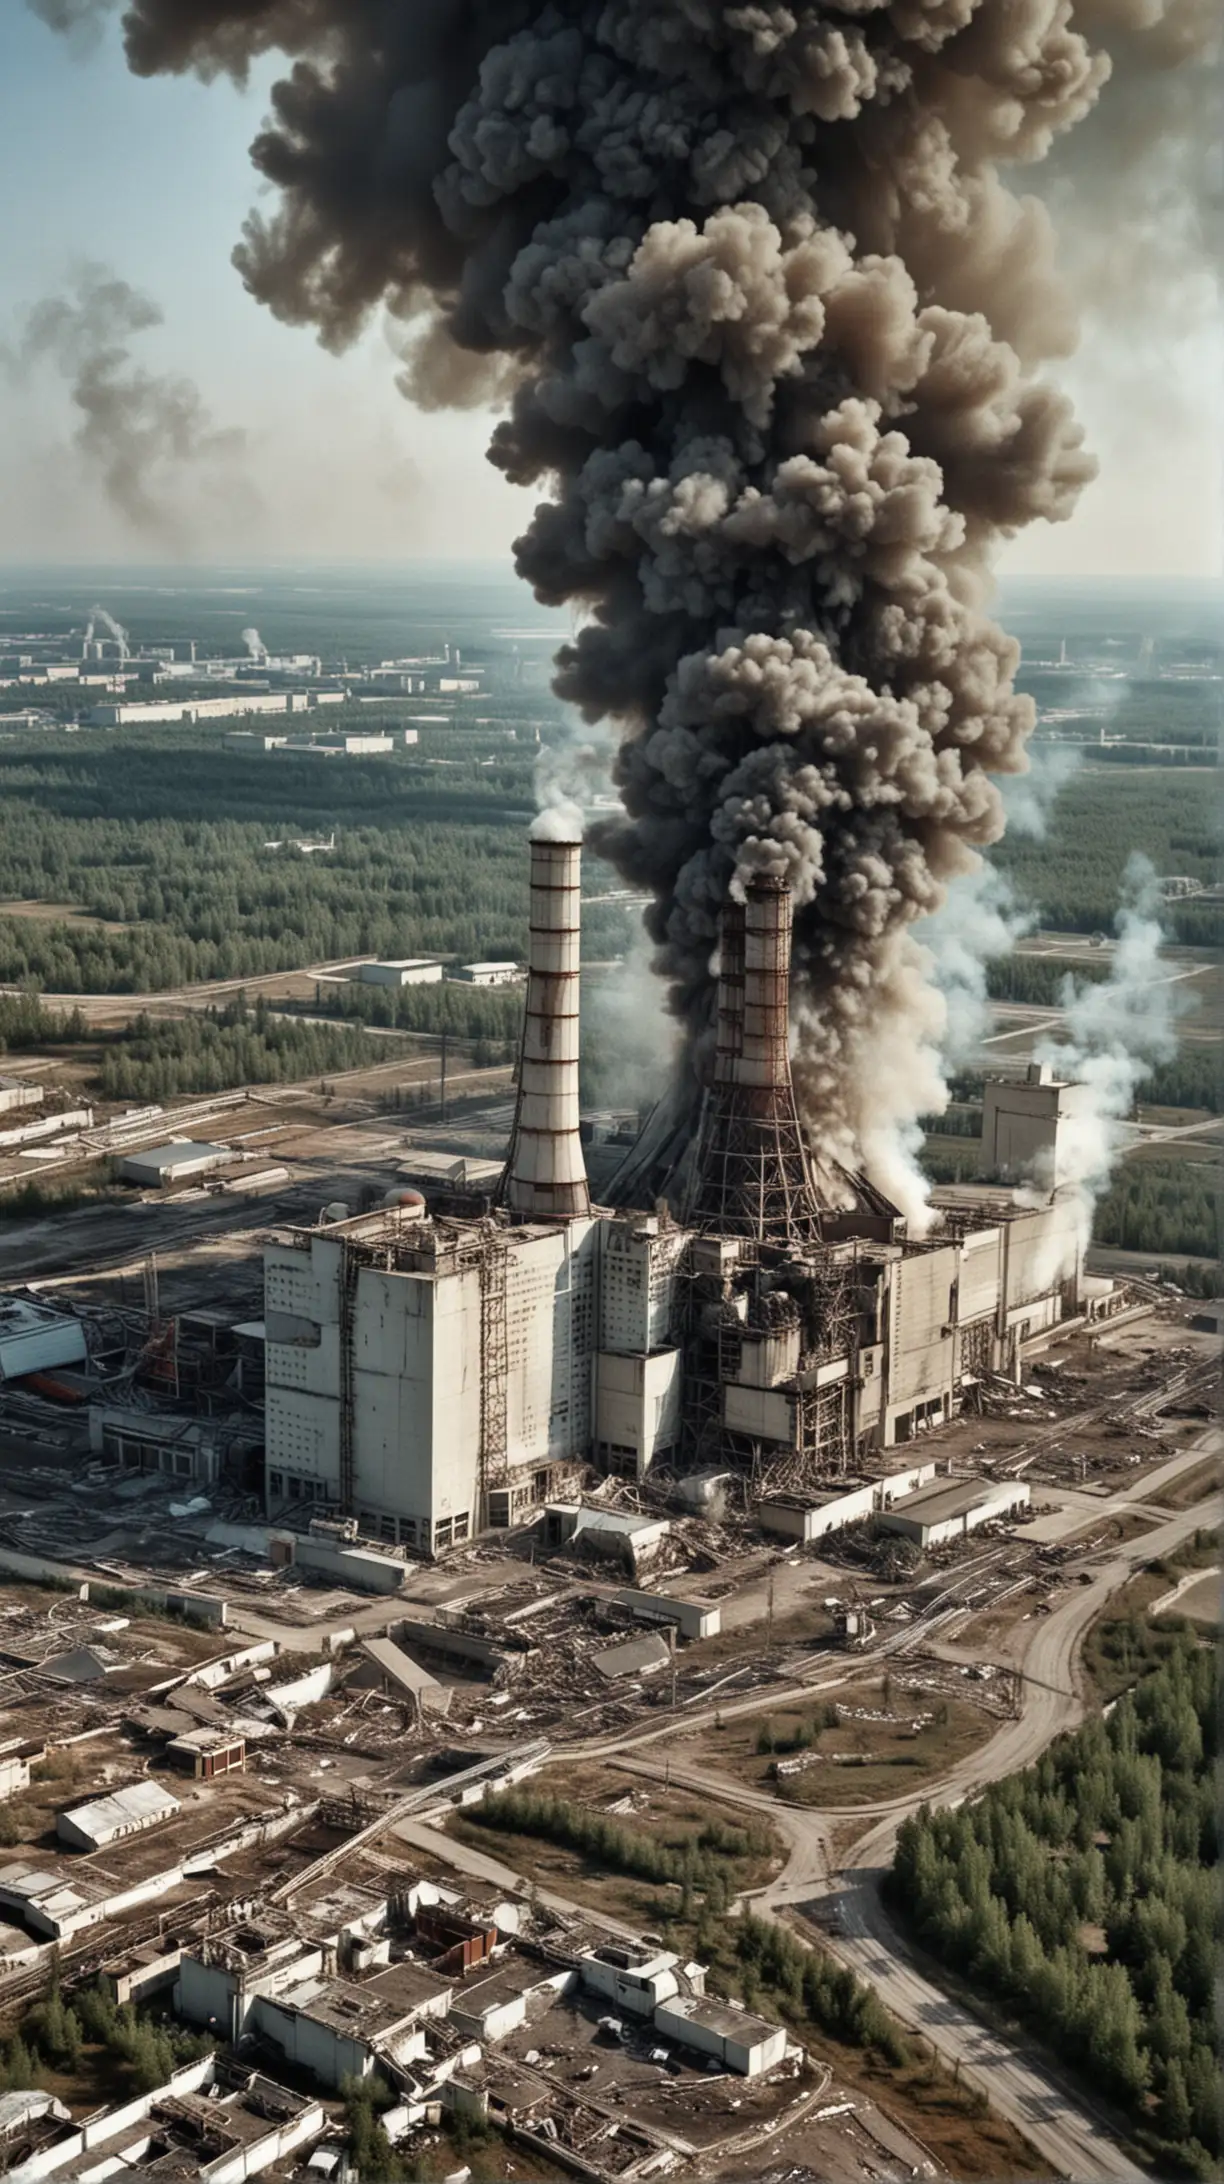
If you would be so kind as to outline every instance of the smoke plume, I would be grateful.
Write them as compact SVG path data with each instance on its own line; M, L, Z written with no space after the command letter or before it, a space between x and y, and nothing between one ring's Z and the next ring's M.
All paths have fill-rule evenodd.
M1108 1183L1125 1139L1122 1124L1131 1112L1138 1089L1156 1065L1172 1058L1177 1050L1177 1024L1187 1005L1163 965L1159 889L1154 869L1147 858L1136 852L1127 863L1116 922L1117 939L1106 980L1081 984L1069 975L1060 996L1065 1018L1059 1033L1036 1048L1036 1058L1081 1087L1073 1113L1059 1127L1056 1173L1035 1178L1047 1190L1051 1184L1074 1209L1078 1242L1082 1250L1090 1239L1094 1206Z
M31 310L16 344L0 348L0 360L14 379L25 379L49 363L66 382L79 418L73 444L131 530L164 546L181 546L186 529L184 479L188 472L193 493L209 482L227 482L245 442L240 432L216 430L195 384L185 377L151 374L133 360L132 343L140 336L163 323L163 313L152 300L100 265L83 266L70 292L45 298Z
M236 260L251 291L281 317L340 347L384 304L406 324L405 388L424 404L492 397L510 403L490 453L508 478L544 494L516 555L541 600L579 602L588 620L559 658L558 690L589 719L616 725L622 816L590 830L600 852L655 900L646 922L691 1063L709 1019L718 906L757 871L785 873L794 891L796 1088L819 1147L906 1191L919 1057L938 1047L943 1003L912 931L1004 825L996 777L1022 773L1033 707L1012 688L1018 649L988 617L994 550L1027 523L1065 519L1094 470L1065 400L1038 376L1042 360L1068 352L1076 329L1044 207L1007 189L1003 168L1037 161L1094 107L1110 68L1067 0L858 0L837 10L798 0L131 0L124 31L133 69L234 74L274 48L292 58L252 157L281 200L249 220ZM1093 27L1168 22L1184 0L1092 0Z
M251 659L256 662L263 662L267 657L267 649L264 645L258 629L252 626L244 629L241 633L241 639Z
M87 645L94 639L97 626L101 626L115 642L126 650L129 646L129 632L113 615L105 606L96 603L90 610L87 624L84 635L84 641Z

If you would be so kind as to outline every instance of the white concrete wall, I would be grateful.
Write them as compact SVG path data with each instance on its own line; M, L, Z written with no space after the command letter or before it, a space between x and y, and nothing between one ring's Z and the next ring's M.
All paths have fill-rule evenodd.
M30 1772L28 1760L12 1755L0 1756L0 1800L6 1799L29 1786Z
M669 1346L673 1338L675 1283L687 1236L681 1230L660 1234L655 1219L644 1217L634 1224L622 1219L601 1223L601 1296L598 1347L610 1351L641 1353Z
M299 2010L281 2006L269 1997L257 1997L250 2013L250 2024L278 2047L290 2062L312 2074L320 2083L336 2089L347 2076L364 2077L374 2068L374 2052L363 2039L338 2033L334 2029Z
M652 2017L660 2006L670 2002L680 1991L674 1968L677 1959L669 1954L648 1967L623 1970L595 1956L583 1954L579 1967L582 1984L589 1990L611 2001L617 2008L640 2017Z
M668 1350L645 1356L603 1351L595 1359L595 1406L594 1437L597 1443L634 1452L638 1476L643 1476L660 1453L674 1449L680 1428L681 1362L679 1351Z
M189 2023L204 2026L214 2022L224 2038L236 2039L241 2031L236 2005L238 1983L234 1975L221 1966L209 1965L190 1955L184 1955L180 1962L175 2001L176 2012Z

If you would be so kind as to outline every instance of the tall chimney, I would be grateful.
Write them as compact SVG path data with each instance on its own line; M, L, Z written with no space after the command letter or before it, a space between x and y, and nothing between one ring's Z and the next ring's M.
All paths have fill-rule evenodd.
M544 814L531 841L529 970L516 1113L504 1183L504 1203L514 1220L582 1218L590 1213L590 1196L579 1132L579 1007L581 838L550 838L559 825L554 814Z
M713 1080L705 1097L686 1217L709 1230L799 1245L820 1241L820 1219L817 1193L796 1107L789 1060L789 988L792 908L786 881L763 875L749 884L743 906L729 900L721 917L717 1039Z

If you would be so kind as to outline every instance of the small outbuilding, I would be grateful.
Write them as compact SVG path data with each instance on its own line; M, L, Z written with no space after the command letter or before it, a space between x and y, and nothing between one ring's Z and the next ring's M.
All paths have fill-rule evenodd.
M201 1141L176 1140L167 1144L128 1154L121 1163L121 1179L147 1189L163 1188L215 1172L230 1163L234 1156L228 1147Z
M785 2029L744 2010L704 1997L678 1997L659 2006L654 2013L655 2030L682 2045L716 2061L729 2071L748 2077L758 2076L783 2062L788 2041Z
M882 1528L914 1541L923 1552L963 1536L984 1523L1014 1518L1030 1504L1030 1487L1025 1481L976 1479L938 1480L898 1499L890 1509L880 1511L877 1520Z
M357 974L360 982L383 987L403 988L414 985L440 983L443 977L443 966L440 961L425 959L394 959L361 964Z
M56 1834L67 1847L93 1853L114 1842L169 1820L181 1809L179 1800L154 1780L142 1780L84 1805L59 1813L56 1822Z

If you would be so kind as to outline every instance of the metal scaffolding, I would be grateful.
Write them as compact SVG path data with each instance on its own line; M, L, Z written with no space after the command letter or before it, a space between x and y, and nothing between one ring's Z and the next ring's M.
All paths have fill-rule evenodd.
M785 881L764 876L751 882L744 903L727 902L721 923L717 1045L714 1080L705 1093L693 1177L684 1218L709 1231L801 1247L819 1243L821 1230L818 1193L794 1095L789 1059L790 893Z

